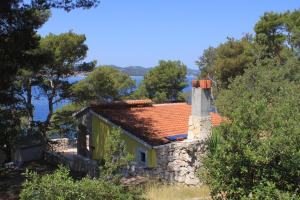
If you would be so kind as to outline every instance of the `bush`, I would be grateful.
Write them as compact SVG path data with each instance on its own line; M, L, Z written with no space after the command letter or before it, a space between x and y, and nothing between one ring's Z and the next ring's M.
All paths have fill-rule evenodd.
M225 197L229 199L300 199L299 180L300 182L300 112L300 89L299 80L294 80L295 74L290 72L295 72L292 65L287 65L281 66L270 63L269 64L254 66L250 69L246 71L244 75L236 78L230 85L228 90L222 90L216 102L221 114L229 118L228 122L213 130L213 134L210 140L208 140L208 152L204 160L204 166L201 171L201 175L205 180L211 189L212 195L215 198Z
M277 188L275 183L270 182L266 181L267 182L263 182L253 189L252 193L248 194L250 195L246 197L242 197L242 200L250 200L248 199L255 200L262 200L260 199L269 200L295 200L300 198L298 197L296 193L292 194L291 192L286 192L282 191Z
M130 190L119 184L111 184L110 182L99 179L82 178L82 180L76 181L71 178L67 169L63 167L61 167L53 173L48 175L40 176L33 172L26 172L27 180L24 182L20 197L21 200L52 200L56 199L63 200L72 200L76 199L87 200L93 199L98 200L136 200L141 199L140 194L131 190Z
M139 188L134 191L130 190L121 185L120 181L122 176L120 172L123 168L127 166L132 159L132 156L126 150L124 141L121 138L121 129L115 127L110 133L105 143L105 152L102 165L100 167L100 178L96 179L92 179L87 177L80 180L76 181L71 178L67 169L63 167L61 167L52 174L40 176L33 172L26 172L27 179L23 185L23 189L20 195L21 200L31 200L43 199L47 200L58 199L64 200L75 199L92 199L109 200L113 199L120 200L132 200L141 199Z
M104 151L103 162L100 169L101 173L100 174L102 179L106 180L107 179L113 181L118 181L122 176L122 175L121 171L129 165L131 161L133 161L134 157L127 151L125 142L122 138L122 130L119 128L113 128L111 132L107 135L107 138L104 145Z

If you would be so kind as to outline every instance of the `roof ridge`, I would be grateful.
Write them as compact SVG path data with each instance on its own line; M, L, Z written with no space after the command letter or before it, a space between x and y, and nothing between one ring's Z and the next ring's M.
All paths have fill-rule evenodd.
M173 103L166 103L154 104L151 106L163 106L178 105L190 105L185 102L175 102Z
M90 106L93 107L107 107L124 106L130 106L128 107L135 106L143 106L152 105L152 100L150 99L144 99L132 100L128 99L130 100L121 100L109 102L100 102L94 101L90 103Z

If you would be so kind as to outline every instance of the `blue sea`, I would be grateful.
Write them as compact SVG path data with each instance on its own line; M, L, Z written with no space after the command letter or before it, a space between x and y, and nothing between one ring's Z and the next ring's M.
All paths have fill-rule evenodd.
M48 105L46 97L42 96L33 99L33 104L35 109L34 114L34 120L38 121L42 121L46 120L48 112L49 112ZM83 79L87 77L83 75L79 75L75 76L69 77L68 81L71 83L74 83ZM196 78L193 76L187 76L187 79L188 85L184 90L184 92L188 92L191 91L191 81ZM62 106L67 104L71 102L69 100L65 100L61 102L54 105L54 108L55 110L62 107ZM139 86L142 81L144 77L142 76L131 76L132 79L136 81L137 86ZM33 95L35 96L39 93L38 88L34 87L33 90Z

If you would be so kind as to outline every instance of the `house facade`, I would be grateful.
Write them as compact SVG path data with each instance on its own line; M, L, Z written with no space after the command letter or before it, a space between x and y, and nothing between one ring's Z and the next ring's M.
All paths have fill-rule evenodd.
M127 151L134 156L135 160L129 173L154 176L162 179L166 181L176 182L194 185L199 183L196 173L197 169L201 164L200 156L204 153L204 142L211 132L212 126L218 125L222 122L222 118L217 114L211 112L211 88L206 85L200 84L200 81L193 82L192 95L192 105L185 103L177 103L153 104L151 100L131 100L100 104L95 103L77 113L76 116L78 123L78 153L84 156L97 160L102 160L104 152L104 145L108 134L116 127L120 127L122 131L121 137L125 142Z

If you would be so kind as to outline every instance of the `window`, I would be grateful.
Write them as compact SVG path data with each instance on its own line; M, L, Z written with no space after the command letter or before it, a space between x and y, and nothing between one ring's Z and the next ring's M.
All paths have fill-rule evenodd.
M147 164L147 151L143 149L139 148L137 150L137 159L138 163L145 165Z

